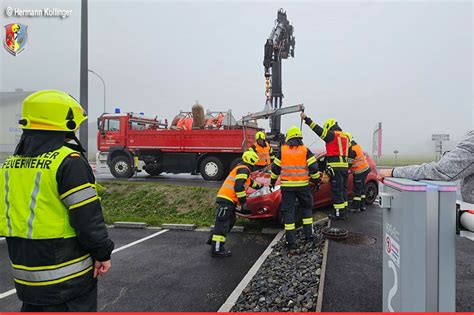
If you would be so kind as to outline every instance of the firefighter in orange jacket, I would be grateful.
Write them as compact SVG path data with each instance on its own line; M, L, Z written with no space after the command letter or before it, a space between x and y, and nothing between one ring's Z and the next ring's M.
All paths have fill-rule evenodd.
M319 126L303 113L301 113L301 117L305 122L322 140L326 142L326 153L327 165L330 166L331 172L331 184L333 201L334 213L331 217L337 220L346 218L346 208L348 207L347 192L348 168L348 157L350 146L350 142L347 134L343 132L334 119L330 119L326 121L323 127Z
M353 194L354 196L350 207L353 212L366 211L365 204L365 182L368 175L370 171L370 166L367 160L363 150L361 146L354 140L350 134L348 134L351 145L351 149L349 153L348 161L353 175Z
M265 133L261 131L258 131L255 136L256 143L252 145L249 149L258 154L259 160L255 165L255 170L259 170L264 168L270 165L274 157L273 150L270 145L266 140Z
M303 219L303 227L306 241L312 241L313 237L313 219L312 215L313 203L313 199L309 184L310 180L319 186L319 179L320 175L315 157L309 149L303 144L301 131L297 126L293 126L287 131L286 138L286 143L281 146L280 153L276 156L272 165L270 187L273 189L279 176L282 195L282 203L281 207L284 218L286 242L290 253L296 250L295 229L295 222L296 202L298 199Z
M242 156L242 162L237 165L229 174L218 192L216 202L218 206L215 223L211 238L211 256L216 257L227 257L231 256L231 252L225 249L224 245L226 241L227 234L232 228L236 220L236 210L245 213L249 212L245 210L246 196L246 188L251 187L258 190L262 188L263 186L254 181L249 177L258 159L258 155L252 151L245 151Z

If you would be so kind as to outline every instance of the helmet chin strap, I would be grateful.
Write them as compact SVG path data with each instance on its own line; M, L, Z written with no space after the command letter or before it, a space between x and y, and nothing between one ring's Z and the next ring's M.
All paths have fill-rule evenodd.
M70 139L75 141L76 143L77 149L81 154L81 155L85 157L84 154L86 152L87 152L82 145L80 141L77 137L75 133L76 132L68 132L66 135L66 139Z

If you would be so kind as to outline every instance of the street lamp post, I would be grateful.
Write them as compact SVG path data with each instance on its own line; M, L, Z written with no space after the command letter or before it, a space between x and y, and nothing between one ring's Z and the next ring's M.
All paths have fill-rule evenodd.
M103 103L103 113L107 112L106 111L106 87L105 82L101 76L93 70L90 69L87 71L94 74L102 81L104 90L103 95L104 100Z

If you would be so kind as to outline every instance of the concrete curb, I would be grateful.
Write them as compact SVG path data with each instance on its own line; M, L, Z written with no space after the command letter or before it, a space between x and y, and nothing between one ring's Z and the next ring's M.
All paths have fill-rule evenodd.
M277 234L283 230L284 229L272 228L262 228L261 233L264 234Z
M148 223L142 222L114 222L114 223L113 227L118 228L127 228L138 229L142 229L146 228L147 224Z
M285 231L280 231L271 242L263 253L257 260L245 276L230 295L221 307L219 308L218 312L230 312L230 311L237 301L242 292L247 286L253 278L260 268L263 263L273 250L273 246L283 237Z
M244 232L245 227L243 226L234 226L230 232L233 233L240 233ZM210 228L210 230L214 229L214 225L211 225Z
M162 224L162 226L161 226L163 229L176 230L192 231L196 229L196 224L177 224L165 223L167 224Z
M322 305L323 301L324 289L326 273L327 260L328 252L329 241L330 240L326 239L323 251L323 259L321 269L320 283L319 284L318 296L316 304L316 312L322 312ZM319 220L320 221L326 220L328 222L327 226L330 227L331 221L328 218Z

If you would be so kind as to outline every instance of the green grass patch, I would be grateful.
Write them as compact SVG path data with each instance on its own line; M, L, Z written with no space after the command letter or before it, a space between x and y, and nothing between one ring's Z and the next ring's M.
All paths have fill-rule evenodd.
M106 223L111 224L116 221L138 221L145 222L152 226L156 226L166 223L193 223L199 226L209 226L214 223L216 206L215 201L217 189L213 188L201 187L176 186L153 183L142 183L120 182L105 182L100 184L106 188L101 194L103 211Z
M181 186L149 182L130 182L115 181L99 183L106 189L100 192L104 217L107 224L112 224L117 221L126 221L145 222L151 226L159 226L164 223L174 223L195 224L201 227L208 227L214 224L215 220L217 188ZM273 220L250 220L238 217L236 225L244 226L248 231L259 230L263 227L279 227L278 223ZM313 216L315 221L326 216L323 213L315 211Z

